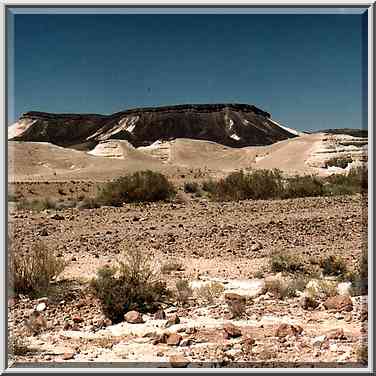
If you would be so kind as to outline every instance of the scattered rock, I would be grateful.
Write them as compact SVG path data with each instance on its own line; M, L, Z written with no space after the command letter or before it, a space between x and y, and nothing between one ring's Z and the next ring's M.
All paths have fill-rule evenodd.
M318 336L314 338L313 338L312 342L312 346L315 348L319 348L320 349L326 340L326 336L324 335L320 336Z
M144 321L140 312L136 311L128 311L124 316L124 320L129 323L136 324L140 323L144 323Z
M242 335L240 328L236 327L235 325L231 323L228 323L224 325L223 328L225 332L224 334L225 338L234 338L238 337Z
M351 299L349 296L345 296L337 295L338 296L331 297L326 300L323 304L326 309L331 309L339 311L348 311L348 312L353 310L353 304Z
M58 220L64 220L65 218L64 216L58 213L56 213L51 216L50 217L51 219Z
M345 322L351 322L352 320L352 314L350 312L346 312L348 313L345 313L344 318Z
M178 355L172 355L169 357L169 361L172 367L175 368L183 368L187 367L190 362L182 355L180 354L176 354Z
M180 343L182 339L182 336L176 333L173 333L169 335L166 342L168 346L178 346Z
M81 316L77 315L76 315L72 317L73 322L75 323L79 323L83 322L83 320Z
M187 339L183 339L180 343L181 348L182 347L191 346L193 342L191 338L185 338Z
M330 331L326 334L326 337L329 339L338 339L340 340L345 338L344 332L343 328L337 328L339 329L334 329Z
M280 324L276 331L276 337L282 338L288 336L296 336L302 333L303 329L300 326L296 325L297 326L293 325L284 323L282 324Z

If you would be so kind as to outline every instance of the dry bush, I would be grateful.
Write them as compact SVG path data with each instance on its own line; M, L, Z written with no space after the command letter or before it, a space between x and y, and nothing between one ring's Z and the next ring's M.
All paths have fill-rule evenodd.
M274 272L284 272L291 273L306 272L306 265L301 258L296 255L292 255L287 253L277 252L272 255L269 260L270 269Z
M28 354L31 350L30 349L22 337L17 336L13 336L9 338L8 346L9 352L9 353L15 356L24 356Z
M348 164L353 162L351 156L337 156L339 157L334 157L329 159L326 163L326 168L329 167L333 167L331 166L338 167L344 169L346 168Z
M148 170L146 171L141 171L121 177L114 181L105 184L103 188L99 190L96 200L100 205L120 206L124 203L139 202L145 202L164 201L174 197L176 193L173 186L163 174Z
M346 262L341 256L333 255L327 255L329 256L322 257L320 260L320 266L322 269L324 275L330 276L334 276L338 277L346 275L347 271L347 267Z
M163 274L167 274L172 272L173 271L179 271L183 270L183 264L177 260L173 260L163 264L161 267L161 271Z
M9 262L8 260L10 287L16 293L30 293L44 291L48 288L52 278L58 276L63 270L65 266L64 261L56 257L50 249L46 245L41 242L35 243L28 252L21 252L13 246L11 240L9 243Z
M212 282L210 283L202 286L198 289L197 290L197 295L207 302L209 303L213 302L215 298L218 298L220 294L224 291L224 287L221 283L217 282Z
M135 309L142 312L154 311L168 294L165 282L161 280L159 275L156 270L153 260L137 248L128 248L126 245L122 253L122 258L116 263L119 265L112 267L105 267L98 269L96 278L92 280L91 285L100 300L103 313L115 323L122 321L124 314L130 310Z
M193 292L190 286L188 281L184 279L180 279L176 281L176 297L177 301L180 305L184 305L188 303L190 297L192 296Z
M319 196L324 196L324 185L321 179L315 176L309 175L304 176L296 176L287 180L282 196L284 198L312 197Z
M17 201L16 208L19 209L26 209L36 211L41 211L51 209L56 209L56 205L58 204L54 201L49 199L45 199L37 200L39 199L32 200L28 200L22 199L24 200Z
M199 192L199 184L196 182L185 182L184 185L184 192L187 193L195 193Z

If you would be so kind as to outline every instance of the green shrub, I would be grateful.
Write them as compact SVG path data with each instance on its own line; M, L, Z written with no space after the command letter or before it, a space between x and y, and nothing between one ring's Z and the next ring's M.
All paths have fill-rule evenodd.
M176 298L178 302L180 305L184 305L188 303L190 297L192 296L193 292L189 285L188 281L184 279L179 279L176 283Z
M261 199L276 198L280 197L283 189L282 178L281 172L276 169L272 170L255 170L249 173L244 173L243 171L231 173L225 178L218 181L214 190L211 192L214 199L221 201L235 201L249 199Z
M124 203L139 202L144 202L163 201L172 198L176 193L173 186L163 174L148 170L138 172L118 178L117 180L107 183L99 192L96 199L99 204L103 205L120 206Z
M184 192L189 193L195 193L199 192L199 184L196 182L185 182L184 185Z
M210 179L208 180L203 181L201 187L203 191L210 193L214 193L216 189L216 182L214 180Z
M368 188L368 169L365 167L358 167L354 168L351 168L347 174L333 174L325 178L325 191L326 195L332 195L353 194L359 192L367 192Z
M347 273L347 269L346 262L342 257L335 255L330 255L325 257L321 258L320 263L320 265L323 271L323 274L329 276L336 276L336 277L345 275Z
M96 278L92 280L91 285L100 300L103 313L115 323L122 322L125 312L135 309L141 312L153 311L157 309L162 300L168 296L168 293L165 282L161 281L154 267L152 259L136 248L124 248L122 255L122 259L118 260L117 266L109 267L105 267L98 269Z
M310 175L306 175L304 176L296 176L287 180L286 185L284 189L283 196L285 198L310 197L321 196L324 194L324 190L323 183L320 179L314 176Z
M224 291L224 287L221 283L215 282L211 282L211 283L204 285L199 288L197 292L198 296L205 300L206 302L211 303Z
M330 159L326 162L326 168L329 167L333 167L331 166L338 167L344 169L346 168L348 164L353 162L352 158L349 156L341 156L339 157L334 157Z
M64 261L56 257L50 249L45 246L42 242L35 243L28 252L22 252L14 247L13 242L9 241L9 278L11 290L12 290L16 293L35 293L45 291L49 286L52 277L57 276L62 272L65 266Z
M271 271L276 272L285 272L290 273L305 272L306 268L304 263L302 259L296 255L292 255L285 253L276 253L272 255L269 261Z
M183 266L182 263L176 260L172 260L172 261L167 262L161 266L161 271L163 274L167 274L173 271L176 271L183 270Z
M16 208L19 209L27 209L35 211L40 211L50 209L56 209L56 202L53 201L49 199L40 199L42 200L35 199L30 201L28 200L22 199L24 200L17 201Z

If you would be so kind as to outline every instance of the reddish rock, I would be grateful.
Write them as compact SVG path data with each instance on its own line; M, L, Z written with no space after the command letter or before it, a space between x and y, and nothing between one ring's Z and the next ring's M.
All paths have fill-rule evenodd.
M178 346L180 343L182 339L182 336L176 333L173 333L169 335L166 342L168 346Z
M79 323L83 322L83 319L80 317L82 316L76 315L72 317L73 322L75 323Z
M63 354L63 360L68 360L73 359L75 354L72 352L67 352Z
M225 338L233 338L241 336L241 330L237 327L231 323L226 323L223 328L225 332Z
M345 337L343 328L337 328L339 329L334 329L330 331L326 334L326 337L329 339L344 339Z
M136 311L128 311L124 316L125 321L129 323L135 324L140 323L144 323L144 321L140 312Z
M178 354L176 355L172 355L169 357L169 361L172 367L175 368L183 368L187 367L190 362L182 355Z
M353 304L351 298L348 296L342 296L338 295L338 296L331 297L326 300L323 304L325 308L329 310L344 311L348 311L348 312L353 310Z
M246 351L250 351L255 343L255 339L251 337L247 336L242 342L243 346L243 349Z
M288 336L296 336L302 333L303 329L300 326L296 325L292 325L284 323L282 324L280 324L276 331L276 337L282 338Z

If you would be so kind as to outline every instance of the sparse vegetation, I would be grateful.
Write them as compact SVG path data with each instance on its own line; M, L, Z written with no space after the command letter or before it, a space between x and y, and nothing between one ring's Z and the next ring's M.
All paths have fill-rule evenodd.
M212 303L216 297L217 298L224 290L224 287L221 283L217 282L212 282L210 283L202 286L198 289L197 290L197 295L207 302Z
M192 296L193 292L189 285L189 281L184 279L180 279L176 281L176 297L177 301L180 305L184 305L188 303L190 297Z
M59 275L63 270L65 266L64 261L56 257L50 249L46 247L46 245L41 242L35 243L28 252L20 253L13 245L11 241L9 243L9 277L11 290L16 293L36 293L41 291L45 291L48 287L52 278Z
M100 268L97 272L97 276L92 280L91 285L100 300L103 313L115 323L122 321L125 313L130 310L136 309L142 312L154 311L158 307L162 300L168 296L168 293L165 282L161 280L153 265L153 260L139 249L124 247L122 258L118 261L116 266Z
M185 182L184 185L184 192L189 193L195 193L199 192L199 184L196 182Z
M161 271L163 274L167 274L173 272L171 271L176 271L183 270L183 266L182 263L177 260L173 260L165 263L161 266Z
M349 156L341 156L337 157L334 157L330 159L326 162L326 168L334 166L334 167L338 167L343 169L346 168L348 164L353 162L352 158Z
M137 172L121 177L114 181L106 184L99 191L96 200L100 205L120 206L124 203L139 202L143 202L164 201L174 197L176 192L173 186L163 174L148 170Z
M266 280L265 285L265 289L269 292L276 298L282 300L286 298L291 298L296 296L296 291L303 291L307 282L305 278L301 277L297 277L299 278L287 279L275 278L270 280Z
M347 272L347 268L345 260L341 257L336 255L329 255L320 259L320 265L323 271L323 274L329 276L337 276L335 277L344 276Z
M324 186L322 181L318 177L310 175L305 175L303 176L297 176L288 179L285 185L284 190L282 194L282 198L288 198L309 197L322 196L324 193Z
M305 264L301 258L296 255L292 255L288 253L279 252L273 254L270 258L269 262L271 271L276 272L285 272L290 273L305 272Z
M56 207L57 203L55 201L48 199L42 199L40 200L36 199L32 200L28 200L22 199L24 200L17 201L16 205L17 209L27 209L35 211L41 211L51 209L56 209Z

